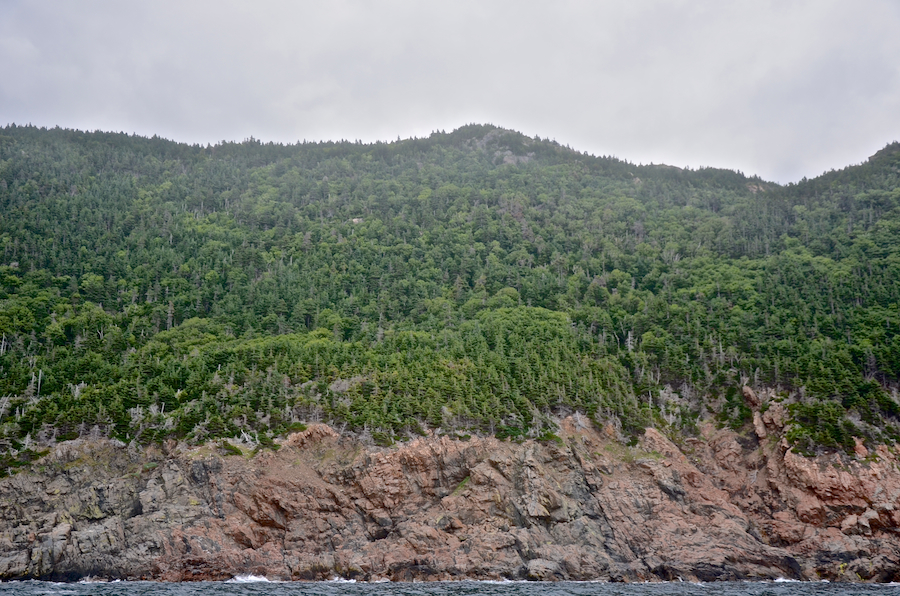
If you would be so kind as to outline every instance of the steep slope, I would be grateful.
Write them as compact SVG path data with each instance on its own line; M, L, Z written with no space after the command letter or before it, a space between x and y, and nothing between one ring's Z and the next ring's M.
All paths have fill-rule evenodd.
M852 453L858 436L871 448L900 438L900 241L900 152L891 144L865 164L785 187L724 170L639 166L614 158L588 156L555 143L490 126L474 125L420 139L370 145L346 142L284 146L250 141L202 147L116 134L6 126L0 133L0 435L5 455L1 470L16 469L61 440L97 433L146 445L173 438L195 442L245 435L267 444L299 422L329 421L368 435L381 444L434 430L551 439L558 417L578 412L631 436L650 424L691 435L710 419L739 429L751 419L740 392L744 383L778 392L792 422L786 437L807 453L836 448Z

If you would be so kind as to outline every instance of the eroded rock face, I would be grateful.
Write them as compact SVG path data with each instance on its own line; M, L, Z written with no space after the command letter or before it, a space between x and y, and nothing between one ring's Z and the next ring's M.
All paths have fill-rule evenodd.
M637 448L624 447L602 432L563 420L562 443L511 443L483 437L465 441L428 437L389 449L365 448L319 424L288 438L280 450L252 457L224 456L209 448L169 453L132 451L112 443L62 443L32 471L0 481L0 578L77 579L86 575L169 580L217 580L250 573L277 579L324 579L338 576L365 579L421 580L510 578L633 581L664 579L709 580L764 578L900 580L900 464L884 446L865 459L829 458L807 459L792 453L780 439L784 417L775 404L764 413L756 412L752 437L707 427L681 449L656 430L648 429Z

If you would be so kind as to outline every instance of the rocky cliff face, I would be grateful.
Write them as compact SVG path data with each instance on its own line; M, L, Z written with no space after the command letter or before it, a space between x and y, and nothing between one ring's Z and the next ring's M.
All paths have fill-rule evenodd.
M763 415L755 408L754 431L744 436L709 426L680 448L651 428L636 447L624 447L609 434L567 419L562 423L562 442L516 444L483 437L463 441L432 437L391 448L366 448L320 424L290 437L277 452L264 452L254 457L226 456L214 447L138 452L110 442L62 442L33 469L0 481L0 578L77 579L86 576L179 580L224 579L249 572L275 579L324 579L336 576L373 580L496 578L637 580L775 578L897 581L900 577L900 461L884 446L870 455L861 444L854 459L837 455L809 460L793 453L781 438L783 413L774 402ZM760 403L751 391L747 401Z

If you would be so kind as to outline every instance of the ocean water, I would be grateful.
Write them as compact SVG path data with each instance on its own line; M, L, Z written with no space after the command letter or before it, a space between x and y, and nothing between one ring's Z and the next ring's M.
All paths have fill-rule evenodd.
M339 581L306 583L257 581L263 579L249 577L230 582L174 583L135 582L83 583L68 584L32 581L0 583L0 596L240 596L262 595L289 596L710 596L860 596L900 595L900 584L855 584L792 582L749 582L622 584L569 582L551 583L501 582L365 583Z

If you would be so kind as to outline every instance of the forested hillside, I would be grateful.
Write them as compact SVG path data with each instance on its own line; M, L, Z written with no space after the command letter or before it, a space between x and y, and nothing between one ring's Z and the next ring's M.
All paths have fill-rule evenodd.
M900 143L891 144L863 164L785 187L719 169L685 170L589 156L552 142L493 127L473 125L421 139L371 144L346 142L279 145L249 141L203 147L125 135L13 126L0 129L0 445L6 454L1 466L13 469L52 441L99 433L141 443L177 438L194 442L237 436L264 444L302 422L326 420L383 443L425 431L553 439L555 416L573 412L619 427L624 438L649 425L689 435L704 418L739 428L749 421L740 386L774 387L794 418L790 437L801 449L852 448L854 435L872 443L900 440Z

